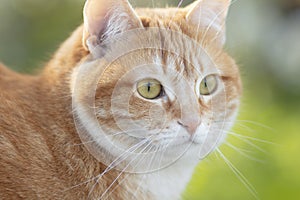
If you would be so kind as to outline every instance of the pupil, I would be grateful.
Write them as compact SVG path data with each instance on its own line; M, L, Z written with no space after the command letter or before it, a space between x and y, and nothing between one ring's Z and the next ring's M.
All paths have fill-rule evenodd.
M204 81L205 88L206 87L207 88L208 87L206 78Z
M148 82L147 87L148 92L150 92L151 88L151 84L152 83Z

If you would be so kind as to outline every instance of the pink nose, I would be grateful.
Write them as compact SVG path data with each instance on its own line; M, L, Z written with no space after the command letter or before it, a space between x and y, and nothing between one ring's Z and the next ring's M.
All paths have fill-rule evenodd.
M200 120L198 119L186 119L188 120L178 121L178 125L179 124L184 127L185 127L188 132L190 135L194 135L197 129L200 124Z

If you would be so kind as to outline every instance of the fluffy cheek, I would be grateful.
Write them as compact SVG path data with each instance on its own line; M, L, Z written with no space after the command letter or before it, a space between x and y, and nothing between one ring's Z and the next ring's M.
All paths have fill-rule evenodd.
M166 127L167 120L167 116L165 111L159 104L159 102L155 101L151 102L151 101L144 100L134 95L133 95L129 102L129 106L128 112L131 117L133 123L145 128L151 133L153 134L153 131L157 131Z
M201 124L197 130L197 133L195 137L195 141L201 145L199 155L202 159L214 150L223 143L226 137L227 133L232 126L236 118L238 110L239 102L239 95L230 91L229 94L227 89L227 95L223 94L220 94L213 99L207 104L205 109L202 109L201 116Z

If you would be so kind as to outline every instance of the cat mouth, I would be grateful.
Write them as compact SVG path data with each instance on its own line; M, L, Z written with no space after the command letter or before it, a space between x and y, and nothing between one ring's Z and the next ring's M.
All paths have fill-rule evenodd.
M163 141L156 143L155 142L155 146L162 148L172 149L177 148L183 148L181 147L188 148L189 146L193 146L198 145L202 143L200 139L196 139L192 137L184 137L180 138L176 138L166 139Z

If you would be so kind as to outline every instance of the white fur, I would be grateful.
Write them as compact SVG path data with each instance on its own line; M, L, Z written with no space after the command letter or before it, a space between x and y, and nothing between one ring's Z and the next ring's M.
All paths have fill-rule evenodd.
M189 163L182 161L184 160L180 160L169 167L153 173L143 175L142 174L140 178L142 182L142 188L145 190L150 192L156 200L177 200L181 199L181 195L191 178L195 167L198 161L194 160Z

